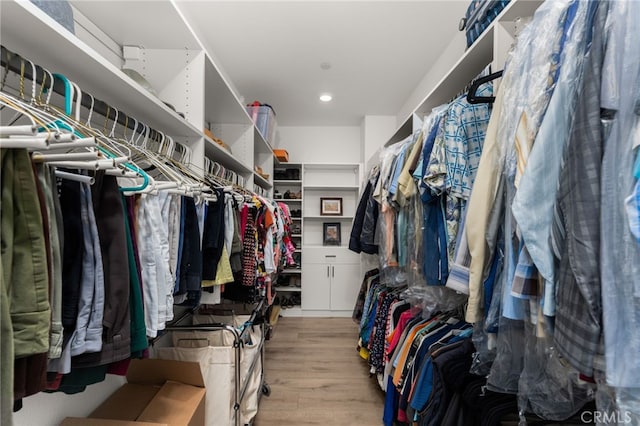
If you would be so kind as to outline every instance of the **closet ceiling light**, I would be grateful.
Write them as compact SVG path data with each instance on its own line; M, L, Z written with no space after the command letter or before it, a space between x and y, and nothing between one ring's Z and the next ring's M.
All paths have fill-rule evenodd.
M321 102L328 102L332 100L332 96L329 94L321 94L319 98Z

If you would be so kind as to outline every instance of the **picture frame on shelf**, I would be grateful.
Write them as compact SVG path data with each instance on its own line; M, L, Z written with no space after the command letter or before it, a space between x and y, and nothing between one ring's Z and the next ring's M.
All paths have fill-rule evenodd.
M323 246L341 246L341 225L338 221L334 223L323 223Z
M338 197L320 197L320 216L342 216L342 198Z

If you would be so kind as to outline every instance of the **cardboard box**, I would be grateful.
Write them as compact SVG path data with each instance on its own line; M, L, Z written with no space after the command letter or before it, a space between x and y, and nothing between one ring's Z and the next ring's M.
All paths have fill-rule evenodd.
M67 418L62 422L63 426L204 426L205 402L205 385L198 363L167 360L149 359L147 360L132 360L127 376L127 383L117 390L86 418Z
M273 149L273 152L277 159L281 162L288 162L289 160L288 152L286 150L282 149Z

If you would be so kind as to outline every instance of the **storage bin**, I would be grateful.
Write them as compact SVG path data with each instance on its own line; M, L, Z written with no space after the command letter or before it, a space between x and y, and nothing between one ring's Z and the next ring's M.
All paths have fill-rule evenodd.
M270 143L274 141L277 124L275 117L275 113L271 106L254 102L254 103L247 105L247 111L258 129L267 142Z
M273 152L277 159L281 162L288 162L289 160L289 156L287 151L283 149L274 149Z

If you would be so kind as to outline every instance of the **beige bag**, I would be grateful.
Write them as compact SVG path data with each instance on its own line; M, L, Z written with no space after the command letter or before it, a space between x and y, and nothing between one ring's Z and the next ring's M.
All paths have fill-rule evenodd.
M233 405L235 400L235 348L233 348L234 338L229 331L171 331L173 347L156 349L156 358L169 359L200 363L206 386L205 421L206 426L235 426ZM249 424L257 414L259 393L261 389L262 368L260 354L260 347L262 332L260 327L255 326L248 332L251 342L243 345L240 356L240 390L248 379L247 389L239 411L241 424ZM250 316L229 316L195 315L193 319L194 324L226 323L239 328ZM251 375L247 374L254 360L256 364Z

